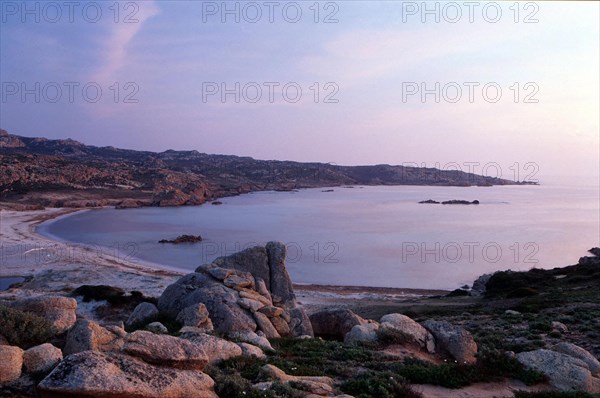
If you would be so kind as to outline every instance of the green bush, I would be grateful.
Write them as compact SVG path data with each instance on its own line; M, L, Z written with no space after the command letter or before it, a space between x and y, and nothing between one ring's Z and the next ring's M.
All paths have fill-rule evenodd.
M422 398L421 394L411 389L407 381L403 378L398 376L393 373L381 373L369 372L346 381L340 385L340 390L347 394L353 395L357 398Z
M45 319L34 314L17 310L0 305L0 333L7 339L10 344L26 349L46 342L56 334L56 331L51 323Z

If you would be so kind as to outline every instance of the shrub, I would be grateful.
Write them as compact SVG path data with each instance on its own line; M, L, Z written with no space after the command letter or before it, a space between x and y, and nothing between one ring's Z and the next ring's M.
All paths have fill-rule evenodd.
M47 320L34 314L17 310L0 305L0 331L10 344L26 349L46 342L56 334L56 332L52 324Z
M507 298L517 298L530 297L538 295L539 293L537 290L529 287L521 287L511 291L507 294Z
M421 394L411 389L407 381L403 378L391 373L378 373L370 372L358 376L352 379L346 381L340 385L340 389L345 393L355 396L357 398L422 398Z

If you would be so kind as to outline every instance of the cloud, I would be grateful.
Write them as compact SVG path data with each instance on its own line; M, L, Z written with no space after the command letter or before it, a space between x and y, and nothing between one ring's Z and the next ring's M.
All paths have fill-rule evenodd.
M127 47L141 29L144 23L152 17L158 15L160 11L155 1L152 0L148 1L132 3L140 7L133 17L139 22L131 23L120 22L116 23L110 21L110 25L111 30L109 35L102 45L103 49L99 57L102 61L100 68L95 71L91 80L100 84L110 84L116 80L117 73L126 65L127 59Z

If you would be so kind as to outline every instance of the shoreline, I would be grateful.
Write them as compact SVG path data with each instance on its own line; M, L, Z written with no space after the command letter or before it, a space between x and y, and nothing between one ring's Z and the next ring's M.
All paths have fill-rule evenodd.
M108 285L121 288L126 291L137 290L149 296L159 296L166 287L190 271L179 270L141 260L130 261L87 245L72 243L39 233L38 228L42 223L49 222L83 211L92 210L87 208L50 208L52 209L19 211L13 210L0 210L0 278L21 277L26 279L16 288L0 291L0 297L13 299L23 296L52 293L61 293L85 284ZM385 302L418 298L448 293L444 290L370 287L366 286L345 286L306 284L295 283L294 288L299 301L311 306L329 305L333 303L342 304L358 300Z

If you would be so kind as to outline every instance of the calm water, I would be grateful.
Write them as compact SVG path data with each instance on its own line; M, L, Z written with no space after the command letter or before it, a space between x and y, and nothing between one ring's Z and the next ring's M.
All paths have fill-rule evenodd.
M288 267L294 282L307 283L415 288L452 288L471 283L480 274L501 269L525 270L534 267L551 268L575 263L590 248L599 244L600 234L598 187L582 188L547 186L449 187L397 186L393 187L336 188L331 192L315 189L292 192L264 192L223 199L224 205L176 208L106 209L83 212L42 225L41 233L69 241L101 246L117 255L190 270L221 255L226 255L257 243L279 240L289 244ZM172 239L182 234L197 234L205 238L201 244L163 245L156 243L161 239ZM440 201L452 199L481 200L478 206L417 204L426 198Z

